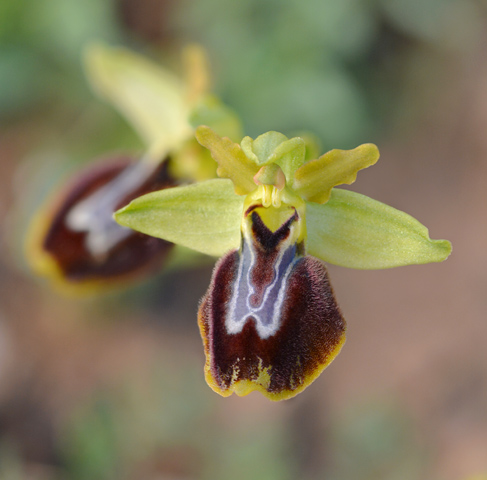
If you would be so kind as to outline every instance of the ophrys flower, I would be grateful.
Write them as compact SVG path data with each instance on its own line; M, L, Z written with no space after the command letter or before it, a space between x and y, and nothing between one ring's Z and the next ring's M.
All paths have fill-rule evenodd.
M210 150L218 165L217 173L222 178L148 194L135 200L116 214L117 222L143 232L212 255L223 255L214 270L210 286L201 303L198 317L206 355L206 379L211 388L225 397L234 392L242 396L256 389L273 400L288 399L306 388L336 356L345 341L345 323L333 294L323 261L354 268L386 268L409 264L442 261L450 254L451 246L446 240L431 240L425 227L408 215L367 197L334 187L355 180L358 171L375 163L379 157L377 148L369 143L348 151L334 150L305 163L306 144L300 137L289 139L278 132L268 132L254 140L245 136L240 145L219 136L208 127L200 126L196 133L198 141Z

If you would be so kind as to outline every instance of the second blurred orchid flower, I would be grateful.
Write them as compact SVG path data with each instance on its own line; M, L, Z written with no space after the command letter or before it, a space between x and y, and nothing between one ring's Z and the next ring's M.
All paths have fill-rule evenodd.
M204 52L198 46L188 47L184 53L186 78L182 79L151 61L126 49L95 45L87 49L85 55L85 68L89 82L101 98L111 103L133 126L148 147L140 159L132 155L112 155L95 162L76 174L36 215L27 236L27 252L32 266L37 273L48 277L60 286L71 291L91 291L137 279L142 275L158 269L173 247L170 242L144 235L116 223L111 216L116 210L140 195L174 186L181 182L204 180L215 176L215 165L208 152L195 141L193 123L210 123L217 131L236 139L240 138L240 124L237 116L214 97L208 94L208 76Z

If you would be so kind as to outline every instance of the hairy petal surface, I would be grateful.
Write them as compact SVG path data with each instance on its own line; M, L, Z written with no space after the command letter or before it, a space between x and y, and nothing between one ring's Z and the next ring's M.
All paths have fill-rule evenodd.
M446 240L431 240L427 228L411 216L399 210L360 194L340 189L333 189L330 200L324 205L307 202L306 209L308 240L307 245L309 253L330 263L356 269L381 269L407 265L440 262L446 259L451 252L451 244Z
M313 382L339 352L345 340L345 323L335 299L323 263L312 256L302 256L300 244L295 243L298 233L292 231L298 219L297 212L275 231L270 231L254 210L250 215L251 227L244 236L243 249L229 253L218 262L214 270L211 283L199 309L199 324L204 343L206 358L205 375L210 388L225 397L233 393L242 396L256 390L272 400L281 400L295 396Z
M142 196L134 200L115 214L115 220L120 224L154 237L161 238L212 256L220 256L232 249L238 248L240 244L240 227L244 198L235 194L232 182L226 179L215 179L195 184L168 189Z
M379 158L379 152L376 146L372 144L365 144L351 150L341 150L335 149L328 152L317 159L307 162L296 171L295 175L294 188L297 194L303 197L305 200L318 203L324 203L328 201L333 187L342 184L352 184L356 179L357 174L360 169L366 168L376 163Z

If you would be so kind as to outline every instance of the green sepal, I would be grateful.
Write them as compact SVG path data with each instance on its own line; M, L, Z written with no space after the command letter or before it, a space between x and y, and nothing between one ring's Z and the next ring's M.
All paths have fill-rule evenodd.
M322 204L328 201L333 187L342 184L352 184L356 179L357 174L360 169L366 168L376 163L379 158L379 152L376 146L372 144L365 144L351 150L341 150L335 149L328 152L317 159L307 162L296 171L295 176L294 188L297 194L302 196L305 200Z
M85 51L85 69L87 77L95 91L105 100L111 103L133 126L145 142L151 146L151 152L163 154L167 151L179 146L185 140L192 136L192 128L188 121L189 109L184 86L180 79L147 59L124 48L115 48L97 44L89 46Z
M249 137L244 137L241 143L242 149L246 156L260 166L267 165L274 163L280 166L283 171L289 186L293 185L295 172L304 162L306 151L304 139L297 137L289 139L284 135L278 132L271 131L261 135L254 140Z
M230 179L234 183L235 192L239 195L245 195L250 193L257 188L253 178L259 170L259 166L248 158L238 144L233 142L228 138L223 138L217 135L210 127L201 125L196 130L196 138L200 144L210 150L212 156L218 164L217 173L219 177Z
M308 253L330 263L356 269L382 269L413 264L423 264L433 262L440 262L446 259L451 252L451 244L446 240L431 240L426 227L409 215L363 195L342 189L333 189L329 201L323 205L306 201L307 247Z
M175 243L212 256L221 256L228 251L239 247L241 238L240 229L244 198L235 194L232 182L226 179L215 179L186 186L170 188L144 195L134 200L128 205L118 211L114 215L115 220L121 225L126 226L143 233Z

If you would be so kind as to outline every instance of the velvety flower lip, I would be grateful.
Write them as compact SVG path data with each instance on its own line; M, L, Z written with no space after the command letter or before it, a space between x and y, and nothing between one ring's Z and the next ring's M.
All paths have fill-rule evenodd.
M167 171L167 161L134 176L134 170L140 169L140 162L129 156L121 156L96 162L79 172L49 204L43 208L29 231L27 251L32 265L39 274L50 277L65 290L71 288L86 291L110 284L117 285L141 276L150 271L157 270L170 251L173 245L169 242L144 235L116 224L111 217L114 210L137 196L174 185ZM127 173L131 173L131 183L124 182Z
M242 248L225 255L216 265L210 286L200 305L198 319L206 355L205 377L210 387L224 397L234 393L241 396L256 390L273 400L292 398L314 381L336 356L345 342L346 325L332 291L324 264L316 258L304 255L304 245L297 242L300 219L296 210L274 233L267 227L258 212L262 209L257 207L246 212L245 220L249 228L244 229Z
M354 268L388 268L402 265L444 261L452 248L447 240L430 240L426 227L405 213L359 194L335 188L336 185L354 183L359 170L373 165L380 157L377 147L369 143L350 150L333 150L307 162L305 140L298 137L289 139L279 132L269 132L254 139L245 136L240 145L221 137L208 127L201 126L196 129L196 139L210 151L218 166L217 173L221 178L152 193L136 199L115 214L115 219L122 225L214 256L223 255L214 269L210 286L200 305L198 319L206 355L205 374L209 386L220 395L245 395L256 389L272 400L291 398L312 383L338 354L345 340L346 325L336 301L322 260Z

